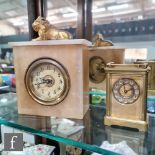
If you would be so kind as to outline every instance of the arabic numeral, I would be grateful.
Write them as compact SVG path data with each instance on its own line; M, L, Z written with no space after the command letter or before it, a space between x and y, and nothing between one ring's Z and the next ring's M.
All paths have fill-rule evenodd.
M58 91L62 89L60 88L59 86L57 89Z
M62 80L59 81L61 85L63 82Z
M37 83L37 89L41 88L40 87L39 83L38 85Z
M40 72L37 72L36 75L39 76L40 74Z
M56 90L54 90L53 94L56 94Z
M44 94L44 89L42 89L42 94Z
M41 72L45 70L44 69L43 67L39 68L41 69Z
M31 76L31 82L33 82L33 76Z
M47 65L47 70L50 70L51 69L50 65Z

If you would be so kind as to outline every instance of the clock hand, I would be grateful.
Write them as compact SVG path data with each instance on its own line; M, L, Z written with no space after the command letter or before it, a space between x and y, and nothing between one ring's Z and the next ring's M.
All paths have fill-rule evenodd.
M127 93L124 81L123 83L124 93L126 94Z
M43 81L47 84L52 84L53 82L53 80L49 79L43 79Z
M42 82L34 84L34 85L47 84L52 84L52 80L46 79L48 80L43 80Z
M131 88L127 90L124 90L124 92L125 94L132 90L132 88Z
M132 90L132 88L129 89L125 91L127 91L127 92Z
M37 85L38 88L38 90L41 84L45 84L45 86L49 87L50 86L51 87L52 86L54 81L52 79L46 78L48 79L44 78L40 78L41 81L37 83L33 84L36 85Z
M40 77L41 82L39 84L39 82L33 85L38 85L47 83L47 81L45 79L41 78Z
M132 90L131 86L130 89L126 89L125 85L127 85L123 82L124 93L126 94L127 92Z
M34 84L34 85L38 85L43 84L48 82L44 81L39 83Z

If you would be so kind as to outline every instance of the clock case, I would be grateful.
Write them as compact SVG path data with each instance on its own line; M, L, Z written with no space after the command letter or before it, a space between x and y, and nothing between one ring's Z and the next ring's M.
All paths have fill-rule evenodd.
M104 121L105 125L109 125L109 126L113 125L129 127L134 128L136 128L141 131L146 131L148 126L146 113L147 114L146 108L147 104L147 89L148 77L148 73L150 69L147 65L148 64L117 64L109 63L106 68L106 93L107 91L106 100L106 116L104 117ZM112 93L114 83L119 79L121 79L122 78L129 78L135 80L136 82L139 86L140 91L140 95L138 99L133 103L129 104L123 104L118 102L113 95L113 91Z
M106 79L106 74L100 74L96 75L96 77L98 79L103 79L99 81L100 80L95 80L90 77L91 76L90 73L92 69L93 66L97 65L96 63L95 65L95 60L93 65L92 67L90 64L91 60L96 59L100 60L101 63L103 60L105 67L107 63L111 62L115 62L116 64L120 64L124 63L124 56L125 50L124 48L120 48L113 46L107 46L105 47L93 47L89 48L89 88L96 88L102 90L106 90ZM105 78L103 78L97 77L98 75L100 76L104 76ZM100 71L95 71L94 69L94 72L98 72ZM103 64L98 64L100 65L102 65Z
M89 107L89 95L86 93L89 89L89 77L88 68L89 64L88 57L88 46L92 46L90 42L84 39L76 39L72 40L59 40L37 41L20 42L14 43L10 43L11 46L13 46L14 58L15 71L16 77L17 99L18 105L18 112L21 114L37 115L44 116L53 116L65 118L71 118L82 119L87 111ZM46 58L50 58L59 62L64 66L67 71L69 75L70 81L70 86L69 91L66 97L59 103L55 105L50 106L46 106L39 103L31 97L26 88L24 81L26 72L30 64L34 61L41 58Z

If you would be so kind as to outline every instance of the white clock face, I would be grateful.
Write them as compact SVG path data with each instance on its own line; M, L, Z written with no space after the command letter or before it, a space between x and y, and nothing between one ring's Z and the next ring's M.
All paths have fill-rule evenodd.
M39 59L31 64L27 71L26 76L26 86L28 91L32 97L40 103L46 105L52 105L56 104L60 102L64 99L68 92L69 88L69 77L67 72L61 64L56 61L55 61L51 59Z
M140 90L139 86L134 79L126 78L122 78L120 79L119 79L114 83L113 88L113 94L116 100L120 103L129 104L133 103L138 99L140 94Z

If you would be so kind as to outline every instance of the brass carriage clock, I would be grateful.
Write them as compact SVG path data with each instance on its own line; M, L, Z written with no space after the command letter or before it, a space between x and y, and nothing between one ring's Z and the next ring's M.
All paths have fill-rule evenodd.
M113 125L124 126L138 129L141 131L146 131L147 129L146 107L147 91L148 70L149 72L150 68L146 65L148 64L119 64L109 63L105 69L107 74L106 73L107 79L107 87L106 92L107 90L106 102L107 104L106 115L104 119L106 125Z

